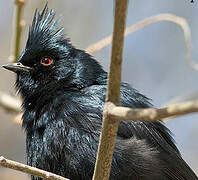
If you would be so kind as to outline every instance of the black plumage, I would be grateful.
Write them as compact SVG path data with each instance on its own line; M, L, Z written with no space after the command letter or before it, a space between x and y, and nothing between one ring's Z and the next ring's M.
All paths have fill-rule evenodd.
M107 74L93 57L81 50L77 49L64 37L63 28L58 28L58 21L54 20L55 13L46 6L40 14L37 10L29 31L29 35L26 46L19 59L19 62L15 64L9 64L4 67L17 73L16 87L23 97L23 103L22 107L24 111L23 118L23 125L26 135L27 164L36 167L49 171L68 178L72 180L91 180L93 175L94 167L102 121L102 115L107 85L106 86ZM161 121L149 123L147 122L120 122L113 158L110 180L198 180L196 176L182 158L172 138L169 130L164 126ZM126 107L137 108L145 108L151 106L148 98L143 95L126 83L121 83L121 104ZM40 180L41 178L31 176L33 180Z

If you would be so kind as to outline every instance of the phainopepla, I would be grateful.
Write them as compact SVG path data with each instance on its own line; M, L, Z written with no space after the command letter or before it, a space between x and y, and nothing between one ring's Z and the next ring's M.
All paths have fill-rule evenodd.
M84 51L78 49L73 46L68 39L64 37L63 28L58 27L58 21L54 19L55 14L53 10L48 10L47 4L41 13L36 10L26 45L17 63L5 65L3 67L17 73L16 87L23 97L23 127L26 133L27 164L68 178L72 180L91 180L93 174L102 122L102 115L107 85L107 74L96 60ZM182 158L172 138L169 130L165 127L161 121L155 122L121 122L119 126L113 158L110 180L198 180L196 176L190 168ZM135 108L144 108L151 107L149 99L130 86L129 84L123 82L121 85L121 104L126 107ZM32 176L32 180L41 180L41 178Z

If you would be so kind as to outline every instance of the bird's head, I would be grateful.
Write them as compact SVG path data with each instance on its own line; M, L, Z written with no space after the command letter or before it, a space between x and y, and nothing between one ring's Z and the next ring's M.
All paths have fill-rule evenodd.
M57 87L62 86L69 88L76 88L78 89L89 86L95 83L97 84L104 75L105 73L99 64L88 54L83 51L77 49L73 47L68 39L64 37L63 28L58 27L58 20L54 20L55 12L52 10L48 10L47 4L41 13L36 10L31 27L30 26L28 38L26 45L19 58L17 63L10 63L2 67L17 73L17 77L16 86L21 93L24 97L35 92L42 90L52 91L56 89Z

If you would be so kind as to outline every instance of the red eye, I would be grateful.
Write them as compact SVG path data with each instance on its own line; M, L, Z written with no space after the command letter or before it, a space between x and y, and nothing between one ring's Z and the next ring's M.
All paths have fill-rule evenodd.
M53 60L53 59L46 57L45 57L41 59L41 64L45 66L48 66L52 64Z

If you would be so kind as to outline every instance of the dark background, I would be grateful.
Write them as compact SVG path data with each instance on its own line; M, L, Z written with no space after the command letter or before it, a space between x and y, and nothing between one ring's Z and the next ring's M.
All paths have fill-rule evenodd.
M123 57L123 80L129 83L147 96L153 99L153 104L158 107L163 105L175 98L191 94L198 94L198 72L190 68L185 61L186 51L183 34L182 30L175 24L168 22L159 22L126 37ZM113 0L109 1L105 0L96 1L90 0L62 0L56 1L48 0L49 8L53 8L57 11L57 16L61 15L62 19L61 23L65 28L65 32L75 46L79 48L84 49L91 44L98 41L112 33L113 19ZM135 23L147 17L160 13L172 13L185 18L188 22L191 28L192 34L192 58L198 61L197 53L198 43L198 1L196 0L193 5L189 0L134 0L129 3L127 26ZM198 135L198 115L194 114L167 121L166 124L174 134L175 139L180 150L184 158L195 172L198 174L198 145L197 141ZM14 114L11 114L0 108L0 154L10 159L22 162L25 162L25 136L21 127L13 123ZM11 36L13 29L13 24L12 20L14 11L14 7L13 0L0 1L0 64L6 63L10 52L10 48L12 43ZM0 91L4 91L15 95L14 86L15 75L0 68ZM25 6L24 17L25 21L30 24L36 7L40 10L44 7L45 1L37 0L29 0ZM0 180L8 180L12 179L17 180L27 180L27 175L11 170L0 168ZM104 69L108 70L110 54L110 46L109 46L94 54L95 58L104 66ZM23 34L23 40L22 47L24 47L25 40L27 39L27 25Z

